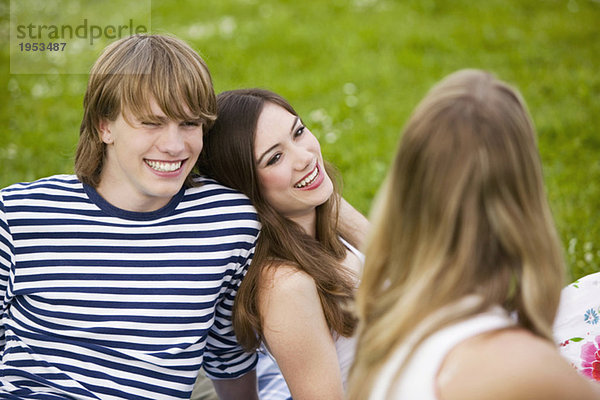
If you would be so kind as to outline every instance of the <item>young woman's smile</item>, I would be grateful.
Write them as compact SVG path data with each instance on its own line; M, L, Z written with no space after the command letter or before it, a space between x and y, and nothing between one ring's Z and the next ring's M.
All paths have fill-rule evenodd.
M320 184L324 181L324 174L320 173L320 169L318 164L316 164L312 172L311 172L299 182L294 186L297 188L303 190L312 190L318 188Z

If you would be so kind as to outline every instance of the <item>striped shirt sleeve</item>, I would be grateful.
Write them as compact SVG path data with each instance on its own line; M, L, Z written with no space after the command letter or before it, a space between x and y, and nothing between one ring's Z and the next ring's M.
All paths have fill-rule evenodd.
M1 191L0 193L0 297L2 305L2 313L3 315L7 307L6 300L7 289L8 283L8 279L11 267L13 263L13 253L9 228L7 221ZM0 351L3 351L5 342L5 332L3 327L0 323Z
M255 368L257 360L256 353L249 354L245 352L237 342L233 329L232 320L234 299L243 277L244 277L251 260L248 258L240 262L239 267L227 286L227 289L216 308L215 318L215 322L208 336L204 358L204 368L209 378L214 379L225 379L238 377L246 373Z

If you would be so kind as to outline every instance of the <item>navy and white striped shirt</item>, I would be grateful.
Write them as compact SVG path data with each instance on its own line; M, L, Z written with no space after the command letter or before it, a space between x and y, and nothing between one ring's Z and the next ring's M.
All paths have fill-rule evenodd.
M255 367L256 355L244 353L235 340L231 320L233 299L252 257L260 226L254 209L246 197L211 180L203 179L203 186L180 191L164 208L148 213L124 211L109 204L92 188L70 175L59 175L34 182L13 185L0 191L0 297L2 301L0 387L0 398L81 399L189 399L199 368L203 365L210 378L232 378L241 376Z

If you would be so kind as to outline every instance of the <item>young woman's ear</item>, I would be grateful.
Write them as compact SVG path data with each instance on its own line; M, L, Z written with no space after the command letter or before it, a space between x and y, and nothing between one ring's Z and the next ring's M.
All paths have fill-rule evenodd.
M111 127L111 121L105 120L107 119L102 119L99 123L99 134L101 141L105 143L106 144L112 144L114 140L112 136Z

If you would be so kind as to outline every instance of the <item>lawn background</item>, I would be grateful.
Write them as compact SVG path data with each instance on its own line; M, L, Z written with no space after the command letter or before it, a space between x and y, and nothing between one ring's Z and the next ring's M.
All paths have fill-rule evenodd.
M548 193L573 280L600 269L600 114L600 0L491 0L473 1L327 0L279 1L272 0L156 1L152 1L151 27L154 33L173 34L189 42L206 60L212 72L216 91L255 86L271 89L285 96L295 107L311 130L320 138L324 155L338 167L344 179L344 197L366 214L385 175L404 124L412 110L431 85L449 73L462 68L484 68L518 87L525 97L537 127ZM57 173L71 173L87 76L70 74L22 75L9 74L9 0L0 0L0 32L2 39L0 82L0 187Z

